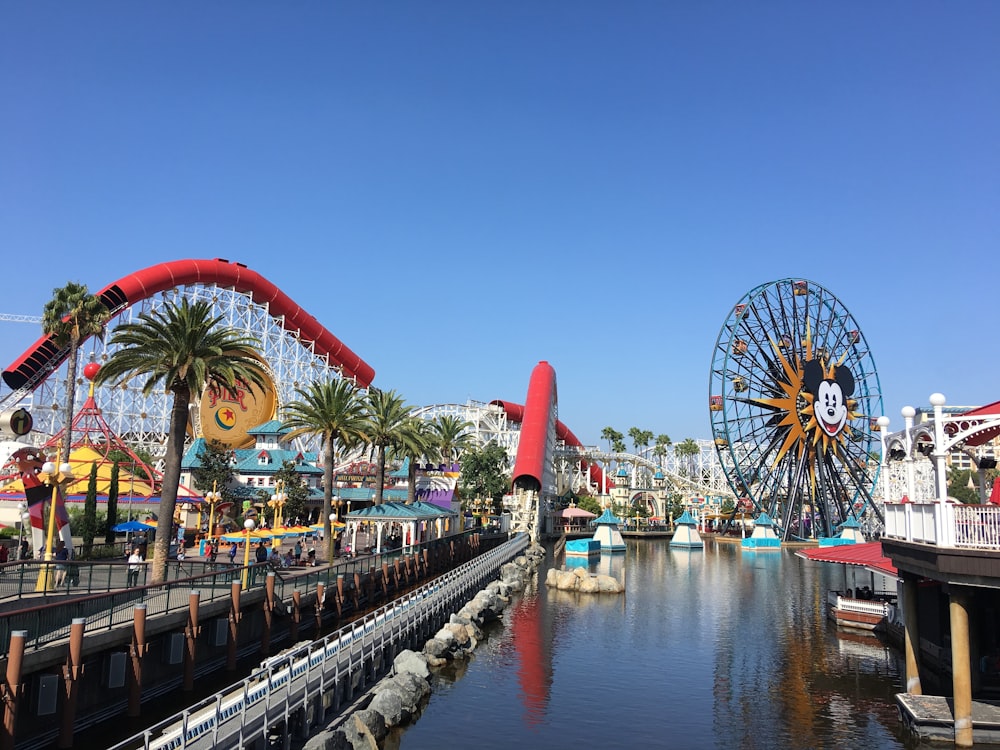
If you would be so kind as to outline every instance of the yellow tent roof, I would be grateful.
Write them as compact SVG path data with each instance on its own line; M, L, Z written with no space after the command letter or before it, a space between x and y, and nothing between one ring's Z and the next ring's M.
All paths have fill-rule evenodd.
M63 493L67 495L84 495L88 490L91 464L98 463L96 494L107 496L109 489L113 464L105 459L103 455L90 446L81 446L71 452L69 460L75 480ZM124 497L130 494L145 497L153 496L154 492L147 479L142 478L139 474L133 475L129 470L130 464L120 464L118 486L119 496ZM3 487L3 491L9 493L24 493L23 484L19 477Z

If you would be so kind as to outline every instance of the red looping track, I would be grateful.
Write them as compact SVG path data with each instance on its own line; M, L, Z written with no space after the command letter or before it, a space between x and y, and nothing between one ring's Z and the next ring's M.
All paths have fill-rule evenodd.
M313 344L316 353L327 358L331 365L340 369L342 376L355 380L359 386L367 388L374 378L374 370L321 324L270 281L244 265L218 258L180 260L154 265L131 274L107 286L97 294L107 309L116 315L128 307L161 291L189 284L213 284L249 294L255 303L268 306L270 314L276 318L283 316L282 328L297 335L305 342ZM44 335L2 373L3 381L14 390L24 387L40 372L56 370L66 356L48 335Z

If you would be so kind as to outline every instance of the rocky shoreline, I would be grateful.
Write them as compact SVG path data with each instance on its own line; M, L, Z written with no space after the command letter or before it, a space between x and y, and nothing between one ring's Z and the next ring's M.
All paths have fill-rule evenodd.
M422 651L404 650L395 657L390 674L379 682L357 703L355 708L304 742L302 750L379 750L391 729L411 723L419 717L431 694L431 678L434 670L447 666L450 662L468 659L483 637L483 626L500 618L514 594L522 591L545 557L544 547L534 543L514 560L502 566L499 579L488 584L457 612L450 615L449 621L425 643Z

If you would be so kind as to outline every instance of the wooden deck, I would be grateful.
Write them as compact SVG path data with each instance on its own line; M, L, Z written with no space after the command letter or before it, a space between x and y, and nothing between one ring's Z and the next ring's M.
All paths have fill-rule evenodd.
M902 724L910 731L923 740L954 742L954 716L952 699L945 697L902 693L895 696ZM1000 702L994 701L973 700L972 705L973 739L974 743L1000 743Z

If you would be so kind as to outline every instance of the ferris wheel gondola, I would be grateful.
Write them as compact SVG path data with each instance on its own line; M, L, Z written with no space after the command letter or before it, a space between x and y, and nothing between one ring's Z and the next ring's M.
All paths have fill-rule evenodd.
M715 446L733 492L774 519L783 539L832 536L839 525L852 516L869 529L882 524L881 512L871 500L878 466L870 453L878 442L877 419L882 413L882 397L877 373L868 344L854 318L833 294L811 280L784 279L755 287L733 307L717 338L711 367L709 405Z

